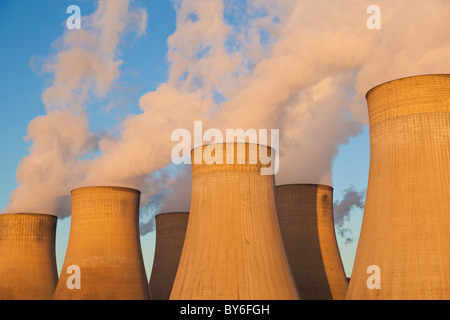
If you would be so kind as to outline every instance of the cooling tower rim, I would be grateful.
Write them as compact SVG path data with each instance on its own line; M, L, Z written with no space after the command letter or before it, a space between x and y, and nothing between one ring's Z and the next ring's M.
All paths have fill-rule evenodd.
M323 187L327 189L333 190L335 189L331 186L323 184L305 183L290 183L292 184L288 184L276 185L275 188L281 187L296 186L308 186L319 187Z
M25 216L25 215L41 217L42 216L46 216L50 217L50 219L56 219L58 218L56 215L48 213L36 212L8 212L4 213L0 213L0 217L3 216L16 216L20 215Z
M225 142L219 143L213 142L215 143L207 143L203 144L200 146L192 147L191 149L191 153L196 149L202 148L205 147L212 145L218 145L231 144L235 144L235 145L239 144L250 145L254 145L269 148L275 152L276 152L276 149L275 149L270 146L264 144L245 142Z
M417 78L434 77L450 77L450 74L446 74L442 73L443 74L437 73L435 74L425 74L408 76L394 79L381 83L373 87L369 90L367 92L365 96L366 99L366 101L370 93L380 87L390 83L404 80Z
M71 189L71 194L77 191L79 191L87 189L106 189L119 190L130 191L139 194L141 194L141 191L137 189L128 187L120 186L99 185L97 186L89 186L79 187L72 190Z
M161 215L179 214L188 214L188 216L190 212L188 211L173 211L169 212L162 212L155 214L155 217Z

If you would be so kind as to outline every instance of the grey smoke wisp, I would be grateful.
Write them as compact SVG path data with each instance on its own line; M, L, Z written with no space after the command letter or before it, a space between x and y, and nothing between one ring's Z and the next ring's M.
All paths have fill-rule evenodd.
M358 191L352 186L344 191L344 194L342 200L338 200L334 202L334 217L335 227L339 236L345 239L345 244L351 244L354 240L350 229L346 227L346 223L350 221L351 215L353 209L358 208L362 210L364 209L365 201L366 190Z

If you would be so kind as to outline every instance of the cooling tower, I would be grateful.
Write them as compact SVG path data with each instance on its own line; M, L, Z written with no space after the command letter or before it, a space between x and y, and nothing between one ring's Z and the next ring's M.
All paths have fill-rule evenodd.
M170 298L176 300L200 300L204 299L217 300L254 300L299 299L290 270L283 245L277 218L274 191L274 175L261 175L260 169L265 166L258 153L259 148L270 155L274 151L270 148L253 144L243 144L226 143L211 152L207 146L196 148L192 151L192 187L190 215L184 245L176 277ZM196 165L196 155L202 155L204 151L204 155ZM213 163L213 157L218 160Z
M156 215L156 232L155 253L153 263L152 271L149 284L153 300L168 300L172 289L181 255L189 217L189 213L184 212L178 213L165 213Z
M122 187L88 187L72 190L72 214L69 240L65 258L59 281L55 290L54 299L71 300L110 300L149 299L150 295L141 250L139 230L139 210L140 192L136 190ZM79 267L80 281L80 288L69 287L68 282L75 284L77 279L70 279L77 274L71 266Z
M15 214L0 214L0 300L48 300L52 298L58 279L55 251L55 239L57 219L56 216L42 214L19 213Z
M355 261L347 295L347 299L394 299L398 300L427 299L450 299L450 111L450 75L426 75L400 79L382 84L370 90L366 96L368 105L370 130L370 164L367 194L363 220Z
M296 282L298 291L303 300L341 300L345 299L348 283L342 263L336 239L333 218L333 188L329 186L313 184L293 184L276 187L276 198L278 218L286 252L293 276Z

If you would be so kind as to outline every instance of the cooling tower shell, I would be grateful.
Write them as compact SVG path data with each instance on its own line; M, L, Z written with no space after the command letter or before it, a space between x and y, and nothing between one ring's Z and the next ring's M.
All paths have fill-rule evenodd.
M86 187L73 190L71 194L72 198L72 214L69 241L65 258L60 277L54 295L54 299L67 300L137 300L150 299L150 294L142 256L139 231L139 210L140 192L134 189L119 187ZM67 271L70 265L79 266L81 275L81 289L68 289L67 280L73 273Z
M223 164L214 163L209 165L210 159L205 155L197 165L195 155L204 153L207 146L203 146L192 151L192 190L190 215L184 245L176 277L170 298L174 300L255 300L298 299L299 297L290 270L283 245L277 218L274 191L274 175L261 175L261 168L265 166L261 162L259 156L253 164L249 155L262 149L273 157L273 149L260 145L227 143L219 146L224 146L223 157ZM243 147L245 156L237 150ZM226 161L228 157L234 160L232 164Z
M57 217L45 214L25 213L0 214L0 300L48 300L52 298L58 279L55 251L55 237L56 233Z
M368 186L363 221L352 274L346 299L393 299L397 300L428 299L450 299L450 218L449 214L450 204L450 75L423 75L394 80L380 85L370 90L366 96L369 113L371 151ZM373 288L375 274L367 269L371 266L378 266L380 271L380 289Z
M281 185L276 187L276 200L279 223L288 260L301 298L305 300L341 300L345 299L348 283L342 263L335 235L333 212L333 188L325 185L311 184L291 184L289 185Z
M150 292L154 300L169 300L178 267L185 238L189 216L189 212L176 212L172 213L161 213L155 216L156 233L155 250L152 271L149 283Z

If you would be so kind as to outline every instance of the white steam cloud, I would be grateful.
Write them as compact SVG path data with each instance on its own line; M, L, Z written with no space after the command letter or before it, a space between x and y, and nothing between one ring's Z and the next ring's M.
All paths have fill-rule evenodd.
M175 144L170 141L171 133L178 128L192 129L195 120L203 120L203 128L234 129L280 129L280 170L276 177L277 184L294 183L312 183L331 184L331 166L340 145L348 142L350 137L358 134L368 120L364 96L371 87L394 78L427 73L450 73L450 19L450 2L437 0L399 1L377 0L381 10L382 30L369 30L366 25L368 6L372 4L366 1L270 0L173 0L177 16L176 31L167 39L169 68L168 81L159 85L157 89L142 96L139 102L141 113L130 115L122 122L120 139L98 136L89 132L84 106L89 96L102 97L108 94L112 83L120 76L120 63L116 51L122 34L132 24L137 32L145 30L145 11L130 9L128 1L100 1L98 10L87 19L89 28L79 34L67 33L63 34L61 49L49 69L55 76L54 84L43 93L47 114L31 121L27 138L33 142L29 155L20 164L17 176L19 186L12 196L7 210L41 210L64 216L70 189L80 186L118 184L142 190L143 212L152 212L154 206L163 211L189 211L190 180L187 176L171 174L171 150ZM89 160L82 156L95 150L99 155ZM183 190L183 198L169 190ZM67 72L77 66L75 74Z

